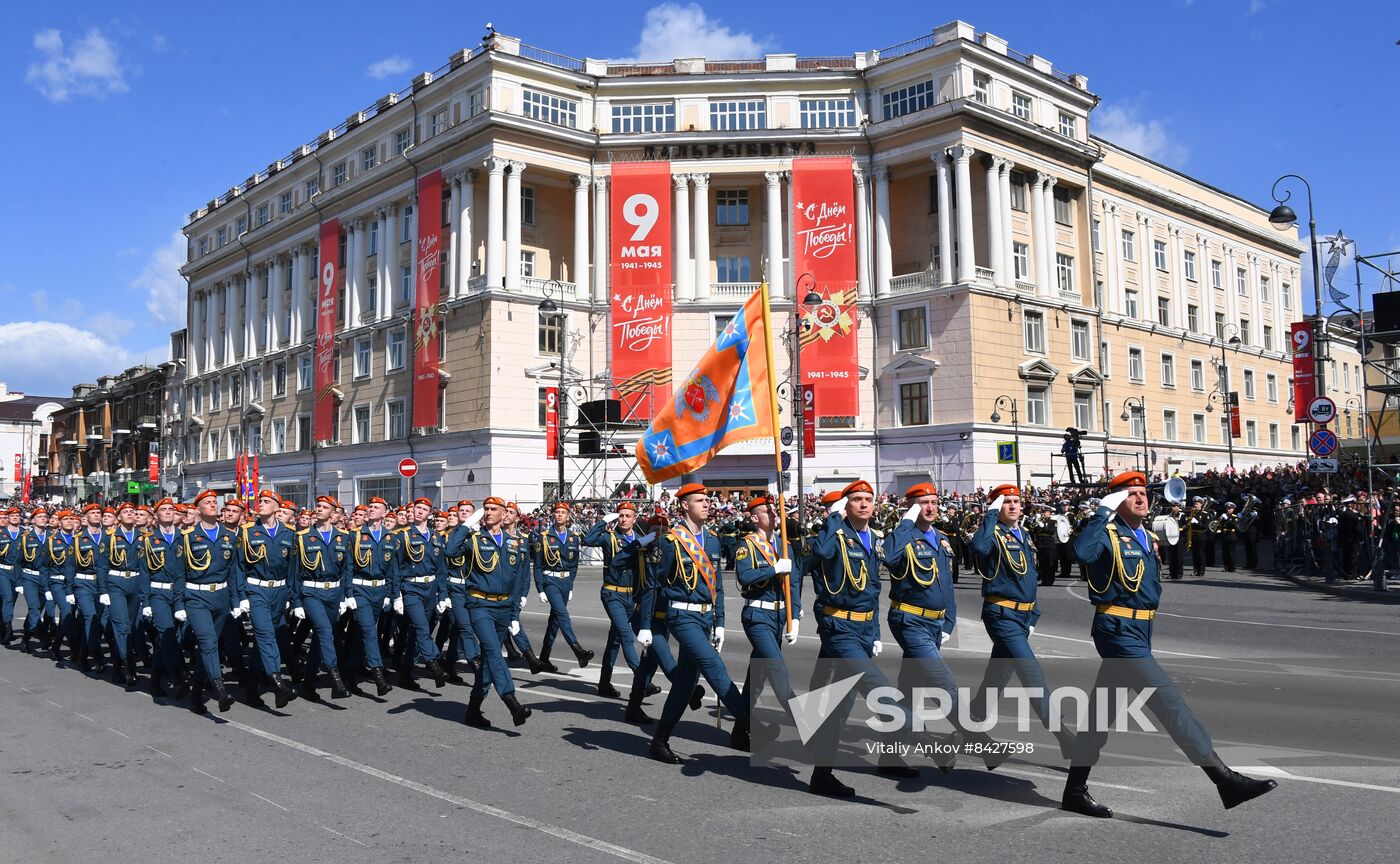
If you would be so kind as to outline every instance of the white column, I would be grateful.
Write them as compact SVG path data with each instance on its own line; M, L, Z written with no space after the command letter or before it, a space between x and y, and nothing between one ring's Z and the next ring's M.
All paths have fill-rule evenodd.
M875 197L876 209L875 232L875 297L884 297L890 293L890 283L892 276L892 264L891 260L889 182L891 174L890 168L882 166L875 169Z
M203 365L200 361L202 350L200 327L200 317L202 313L202 294L193 291L189 296L188 309L188 320L186 346L186 376L190 379L199 375Z
M950 153L955 163L955 188L957 199L958 222L957 220L958 258L957 278L960 283L969 284L975 279L975 249L972 213L972 203L970 173L970 160L975 152L973 148L965 145L959 145L951 148Z
M269 288L269 270L264 267L255 270L249 301L250 305L247 328L248 332L248 350L244 355L251 358L260 355L266 348L266 326L267 316L263 298L264 290Z
M505 194L505 246L503 268L506 289L518 293L521 289L521 255L522 235L521 212L521 177L526 166L523 162L510 161L510 172L507 176Z
M459 292L459 277L460 271L459 262L461 238L460 233L461 189L459 176L455 174L448 178L449 198L448 214L450 222L447 263L446 297L456 297Z
M1233 324L1238 325L1239 315L1239 310L1235 252L1232 247L1224 246L1223 251L1224 255L1222 279L1225 298L1225 319L1228 334L1228 325Z
M1140 212L1137 216L1137 247L1138 269L1139 319L1155 321L1155 293L1152 289L1153 281L1152 249L1153 229L1151 218Z
M1123 298L1121 284L1121 244L1117 206L1105 200L1103 208L1101 240L1105 267L1105 278L1103 306L1106 312L1121 314L1123 309Z
M1054 188L1057 181L1055 177L1047 175L1044 182L1044 193L1042 197L1042 216L1044 247L1045 270L1043 292L1045 296L1056 296L1058 292L1056 273L1056 255L1058 231L1054 217Z
M998 174L1000 201L1000 211L1002 219L1002 246L1001 253L1007 286L1014 288L1016 280L1013 247L1012 213L1011 204L1011 173L1015 164L1009 160L1004 159L1002 167Z
M1197 274L1198 286L1201 298L1201 325L1202 331L1214 338L1214 292L1210 280L1210 254L1208 238L1198 233L1195 237L1197 260Z
M576 175L574 179L573 250L571 266L571 276L575 286L575 297L581 299L589 296L589 257L588 192L591 178L587 175Z
M1045 210L1045 200L1044 185L1047 175L1038 172L1032 175L1030 216L1034 275L1033 280L1040 295L1049 295L1047 282L1048 268L1046 252L1048 243L1044 214Z
M705 300L710 298L710 250L709 227L710 214L709 207L709 183L710 175L705 172L689 175L694 184L692 229L694 233L694 272L693 283L694 295L697 300Z
M205 372L218 368L221 362L220 354L222 345L219 339L219 317L221 313L222 303L221 286L216 285L207 290L205 298L204 339L206 346L206 361L204 367Z
M267 347L269 351L276 349L281 343L283 308L282 300L283 270L282 259L280 255L274 255L268 263L268 322Z
M948 157L947 151L938 151L933 157L936 168L936 182L938 235L936 241L938 246L940 263L938 279L940 285L950 285L953 280L952 205Z
M476 169L467 169L459 178L460 193L459 198L459 208L456 213L457 243L457 268L455 297L465 295L468 289L468 283L472 276L475 252L474 233L474 185L477 174Z
M609 302L608 288L610 284L608 235L610 215L608 207L608 193L610 179L607 175L593 178L594 193L593 228L593 281L594 301L605 304Z
M1264 318L1262 298L1260 289L1261 261L1257 254L1250 254L1251 323L1254 332L1252 334L1255 345L1262 346L1262 328L1265 322ZM1271 289L1276 286L1271 285Z
M347 265L343 273L345 288L345 321L347 330L355 328L359 323L362 307L358 284L355 277L354 263L356 256L356 251L359 240L355 225L347 220L345 224Z
M690 229L689 176L685 174L672 175L674 198L673 212L674 226L673 266L674 296L677 300L686 301L694 299L693 283L691 278L693 265L690 254Z
M769 171L764 173L766 185L765 208L765 254L767 261L766 276L770 289L770 296L776 299L784 297L783 284L781 190L782 173L778 171Z
M303 316L306 305L306 268L309 261L309 254L304 246L299 246L292 251L292 285L291 296L292 300L291 329L289 336L289 344L294 346L302 344L304 340Z
M353 221L355 236L355 246L349 262L349 271L354 284L359 307L361 311L370 313L372 317L377 317L377 308L371 306L370 301L367 273L368 227L364 219L358 218Z
M1187 326L1186 308L1188 304L1188 288L1185 276L1183 230L1181 226L1174 225L1169 227L1170 241L1171 267L1173 291L1173 314L1174 326L1180 330L1185 330Z
M1003 261L1001 255L1003 245L1002 230L1002 220L1000 210L1000 187L998 176L1003 159L993 156L986 170L986 185L989 252L989 263L993 273L993 283L1001 288L1007 285Z
M488 170L488 198L486 264L486 281L488 289L500 289L504 284L505 243L504 238L504 172L509 164L508 160L497 157L491 157L486 162Z
M1272 290L1271 297L1274 333L1273 340L1273 350L1287 352L1284 346L1288 345L1288 323L1285 318L1283 310L1283 296L1280 264L1276 261L1270 261L1269 265Z
M862 300L869 300L871 291L870 280L871 257L870 242L870 222L868 196L869 192L865 174L861 166L854 167L855 194L858 298Z
M400 236L397 205L389 204L384 208L382 241L379 255L383 263L381 270L384 274L379 289L380 310L379 315L380 320L392 317L397 295L396 288L401 279L399 267Z
M241 287L237 282L242 282L241 277L234 277L224 284L224 365L230 365L235 361L236 327L238 321L237 302Z

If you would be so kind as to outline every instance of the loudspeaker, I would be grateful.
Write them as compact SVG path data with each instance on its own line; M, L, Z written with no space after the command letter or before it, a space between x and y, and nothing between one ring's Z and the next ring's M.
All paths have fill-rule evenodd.
M1373 293L1373 332L1387 332L1400 331L1400 291Z

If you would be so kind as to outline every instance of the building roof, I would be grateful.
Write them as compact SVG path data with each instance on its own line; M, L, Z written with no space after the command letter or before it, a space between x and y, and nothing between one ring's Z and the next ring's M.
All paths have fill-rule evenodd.
M35 410L44 404L49 403L64 405L68 400L64 397L40 396L25 395L15 399L0 401L0 422L10 422L34 419Z

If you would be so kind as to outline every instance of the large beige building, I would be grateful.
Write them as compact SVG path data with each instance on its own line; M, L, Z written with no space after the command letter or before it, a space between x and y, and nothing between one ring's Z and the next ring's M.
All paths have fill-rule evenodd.
M1287 328L1301 313L1298 238L1272 229L1260 208L1091 135L1095 97L1085 81L959 21L900 46L837 57L774 55L745 62L692 58L644 64L575 60L496 33L271 165L190 215L188 361L180 412L184 491L232 483L231 456L250 446L261 451L264 482L295 494L330 490L351 501L382 491L401 493L393 466L410 451L422 465L416 491L445 501L493 492L531 503L550 495L557 468L545 459L542 389L558 379L558 339L565 338L565 377L575 400L599 395L608 383L608 214L611 164L669 158L674 182L674 371L682 377L764 274L773 285L775 321L789 327L792 302L789 173L794 158L811 154L854 155L859 269L860 413L822 421L806 480L822 488L861 475L891 490L922 476L963 491L1015 476L1016 466L998 463L996 443L1014 438L1009 401L1015 400L1025 482L1066 479L1058 448L1066 425L1088 429L1088 467L1117 469L1144 461L1158 474L1224 465L1228 457L1217 390L1221 343L1244 418L1233 461L1240 467L1299 458L1303 444L1288 412ZM438 428L407 436L414 178L438 168L451 180L443 211L452 229L445 268L444 408ZM317 224L333 216L345 226L337 447L309 447ZM711 484L744 487L771 481L771 445L727 451L704 472ZM625 459L566 464L573 494L589 494L627 478ZM563 305L563 321L537 310L547 293Z

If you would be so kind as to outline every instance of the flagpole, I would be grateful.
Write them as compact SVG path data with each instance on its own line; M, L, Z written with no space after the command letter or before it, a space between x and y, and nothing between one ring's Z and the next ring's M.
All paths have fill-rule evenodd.
M769 287L766 280L760 283L766 357L768 372L768 393L770 401L770 411L778 504L776 516L779 522L781 542L779 557L791 557L782 555L784 551L791 552L787 534L787 521L782 482L781 444L779 438L779 404L776 385ZM786 631L791 634L793 625L792 616L791 577L790 572L787 579L782 580L786 617ZM798 500L800 508L802 491L798 489Z

